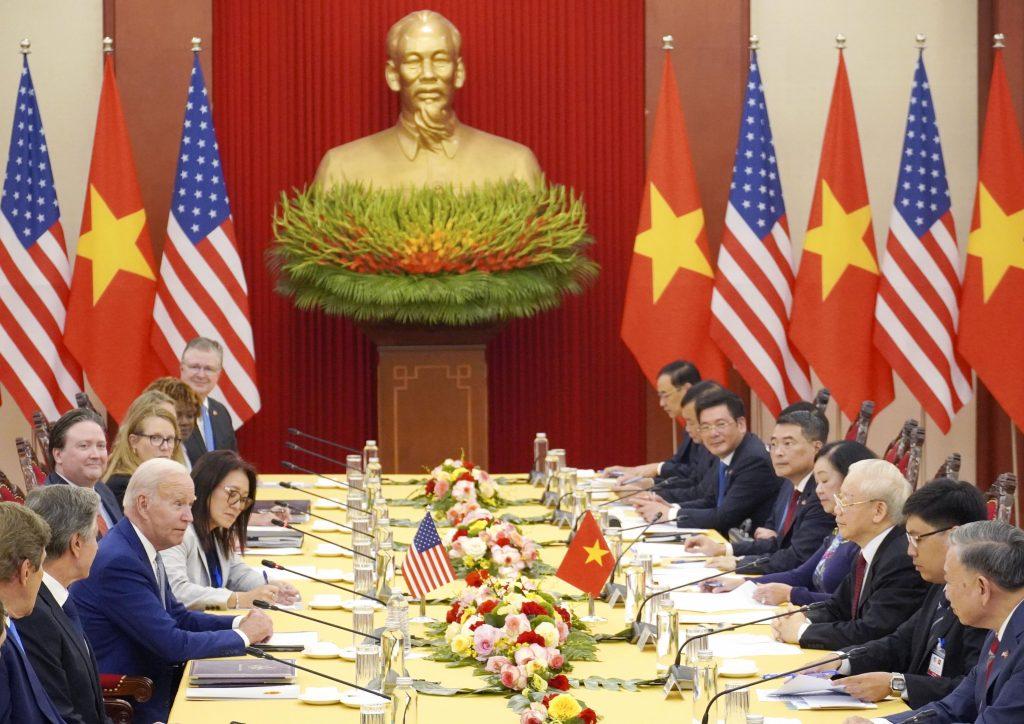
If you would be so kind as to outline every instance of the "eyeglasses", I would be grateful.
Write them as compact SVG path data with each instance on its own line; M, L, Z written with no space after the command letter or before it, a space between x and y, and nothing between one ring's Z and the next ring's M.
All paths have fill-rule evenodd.
M909 544L913 545L916 548L918 548L922 540L927 538L950 530L956 526L947 526L947 527L919 535L914 535L908 532L906 534Z
M837 511L838 511L871 502L881 502L876 499L871 499L855 502L847 502L839 494L834 494L833 497Z
M206 374L211 375L220 371L220 367L215 367L207 365L195 364L183 364L183 367L190 372L195 373L205 372Z
M698 426L698 430L704 435L713 431L722 434L731 427L736 424L736 420L728 421L721 420L713 424L702 424Z
M247 509L255 503L253 498L243 495L237 489L231 488L225 488L227 496L227 502L229 506L240 505L243 510Z
M159 448L167 446L172 447L178 444L181 440L181 438L174 436L165 436L157 434L131 433L138 437L143 438L147 438L152 446Z

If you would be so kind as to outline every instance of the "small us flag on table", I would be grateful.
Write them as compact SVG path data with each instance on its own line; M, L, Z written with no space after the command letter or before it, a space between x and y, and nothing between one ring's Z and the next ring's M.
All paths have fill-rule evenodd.
M433 521L428 513L421 522L403 562L402 572L411 595L416 598L422 599L429 593L456 579L445 548L441 541Z

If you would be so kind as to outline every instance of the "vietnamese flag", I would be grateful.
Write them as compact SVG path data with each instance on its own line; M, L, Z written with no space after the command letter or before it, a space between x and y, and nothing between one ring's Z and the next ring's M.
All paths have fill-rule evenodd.
M703 378L725 382L727 368L725 358L709 337L713 275L702 208L691 159L684 117L669 53L666 52L660 93L656 113L640 218L627 282L621 334L651 385L655 385L658 370L673 359L684 358L696 364Z
M603 536L599 525L588 510L584 516L563 560L555 574L558 578L595 597L599 596L615 565L615 560Z
M156 287L152 244L148 230L110 53L106 53L104 73L82 224L73 271L64 340L82 367L98 397L116 420L120 421L133 399L155 378L164 373L150 345L153 305Z
M1024 304L1024 149L1006 77L1001 50L996 47L979 162L978 185L968 246L960 309L959 350L1019 429L1024 430L1024 327L1020 320Z
M790 336L849 420L856 419L863 400L874 400L876 413L894 400L892 370L873 344L875 306L879 273L867 191L851 94L843 55L841 50L801 262L795 284Z

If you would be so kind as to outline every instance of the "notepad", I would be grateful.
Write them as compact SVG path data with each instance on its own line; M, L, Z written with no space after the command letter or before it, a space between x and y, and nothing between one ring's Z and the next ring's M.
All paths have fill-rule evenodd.
M297 684L263 687L259 686L233 687L186 687L186 699L203 701L220 700L298 699L300 688Z

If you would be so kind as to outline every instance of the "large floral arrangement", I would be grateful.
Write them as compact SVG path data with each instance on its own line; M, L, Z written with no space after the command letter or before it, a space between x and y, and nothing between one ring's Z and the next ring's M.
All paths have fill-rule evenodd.
M570 687L566 673L572 670L570 661L595 659L596 642L576 616L560 605L554 597L540 590L535 582L525 576L506 581L491 576L485 571L475 571L466 577L467 587L456 599L447 613L443 641L437 644L433 659L472 667L491 684L529 696L533 693L552 690L567 691Z
M528 697L513 703L515 709L520 715L520 724L594 724L599 718L596 712L587 706L583 701L568 693L562 692L555 692L544 695L535 694L532 702Z
M423 494L438 520L447 519L450 524L456 525L464 521L469 514L481 508L493 510L508 503L499 496L496 485L487 471L480 468L470 461L449 458L432 470L423 490ZM449 515L451 508L455 508L455 512Z
M515 524L496 518L488 510L478 509L468 513L447 537L449 555L456 574L462 577L473 571L484 571L501 578L513 578L527 570L534 577L555 572L551 567L539 560L539 549L534 541L522 535L520 528Z

